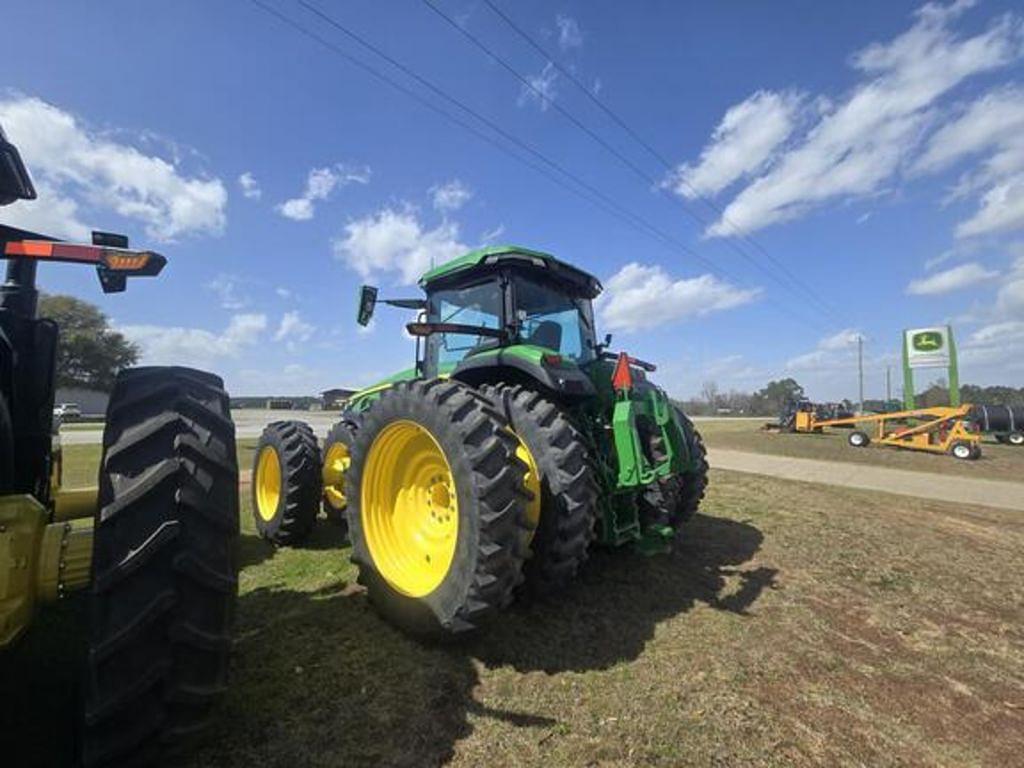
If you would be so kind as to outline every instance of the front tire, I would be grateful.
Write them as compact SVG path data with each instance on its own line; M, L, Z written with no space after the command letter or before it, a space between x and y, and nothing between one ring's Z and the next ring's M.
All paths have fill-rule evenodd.
M269 424L263 431L256 447L252 480L252 511L258 535L277 546L298 545L308 538L316 521L321 497L321 470L320 453L317 439L310 426L302 421L280 421Z
M504 418L482 394L463 384L448 380L404 382L388 390L364 413L353 449L347 509L353 560L372 603L391 622L412 634L439 638L475 630L511 601L514 588L522 581L522 564L527 552L526 490L522 487L526 468L516 456L517 441Z
M90 601L91 627L86 673L82 760L86 767L150 765L166 746L207 726L213 705L225 689L232 623L237 592L238 476L234 430L227 396L218 377L186 368L139 368L119 374L108 408L99 481L99 506L95 517Z
M322 484L323 488L323 510L328 521L347 529L346 509L348 505L346 478L351 467L351 454L356 432L352 424L341 420L331 428L324 443L323 450Z
M660 519L678 533L684 524L696 514L703 499L709 482L708 477L709 467L702 437L690 419L680 409L675 409L675 414L684 436L689 455L689 464L687 470L677 475L670 476L648 488L643 495L644 506L652 512L651 519Z
M1024 432L1018 431L1014 431L1006 434L1006 442L1011 445L1019 447L1024 446Z
M955 458L962 460L974 460L980 457L981 453L979 448L968 441L958 440L953 442L949 449L949 453Z
M533 532L530 544L531 555L523 567L525 586L533 595L544 596L561 591L572 581L587 558L589 547L594 538L597 515L597 483L588 451L582 435L559 406L534 390L518 385L488 385L481 389L507 418L513 431L522 443L520 452L535 478L526 485L536 497L528 504Z

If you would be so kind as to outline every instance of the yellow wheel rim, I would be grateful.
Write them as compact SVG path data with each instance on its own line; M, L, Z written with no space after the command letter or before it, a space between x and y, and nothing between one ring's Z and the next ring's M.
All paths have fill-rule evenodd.
M433 435L418 423L402 420L388 425L376 437L369 450L362 476L361 499L361 523L372 560L379 573L394 589L410 597L420 597L430 594L442 583L450 568L456 549L459 525L457 492L450 467L443 451Z
M261 519L268 522L274 518L280 501L282 475L280 462L276 450L271 446L266 446L260 452L257 463L255 482L256 494L257 512Z
M526 514L529 531L528 537L530 542L539 524L541 513L541 484L540 475L534 458L524 442L517 437L518 444L516 450L516 456L527 465L527 471L524 477L524 487L533 495L526 508Z
M345 474L348 470L351 462L349 447L340 441L331 444L327 451L322 470L324 498L331 507L337 510L344 510L347 505L347 498L345 492Z

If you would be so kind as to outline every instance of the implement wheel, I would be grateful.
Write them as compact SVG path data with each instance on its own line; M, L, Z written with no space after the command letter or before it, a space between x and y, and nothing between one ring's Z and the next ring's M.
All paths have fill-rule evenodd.
M238 478L234 431L227 396L218 377L186 368L139 368L119 374L108 408L99 481L99 507L94 523L91 599L91 630L86 674L82 759L85 766L151 765L163 749L209 724L212 706L224 691L237 586Z
M526 467L516 456L517 441L504 418L481 393L456 381L433 380L404 383L387 390L364 415L353 448L350 475L346 480L352 559L359 569L359 582L367 588L369 600L393 623L416 635L441 637L473 630L511 601L513 590L522 579L521 568L527 549L526 491L523 486Z
M868 446L870 443L870 438L864 431L854 430L848 436L848 442L850 446L859 448Z
M980 457L981 453L980 449L970 442L962 440L956 440L951 445L948 452L955 458L962 460L974 460Z
M597 498L598 490L591 461L583 436L560 407L536 391L517 385L485 385L481 389L505 415L519 440L517 454L527 466L526 487L533 496L527 507L532 534L530 545L531 555L524 565L525 586L533 595L544 596L562 589L575 577L587 554L595 533Z
M320 453L316 437L309 425L300 421L280 421L269 424L263 431L256 448L252 481L252 508L256 528L260 536L278 546L301 544L309 535L315 523L319 508L321 495L321 470Z
M340 421L332 427L325 441L323 449L322 483L323 489L323 509L328 521L347 528L346 510L348 503L345 479L350 468L352 447L355 437L355 428L348 422Z
M1006 434L1006 442L1011 445L1021 447L1019 446L1024 446L1024 432L1018 431L1014 431Z

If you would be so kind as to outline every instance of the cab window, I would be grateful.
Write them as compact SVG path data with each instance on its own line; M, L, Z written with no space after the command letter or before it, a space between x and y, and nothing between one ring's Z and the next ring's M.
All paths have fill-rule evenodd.
M496 280L492 280L461 288L435 291L428 299L428 320L432 322L455 323L497 329L502 327L502 292ZM497 345L497 340L491 337L460 333L438 333L430 336L427 342L427 362L437 374L451 369L471 352Z

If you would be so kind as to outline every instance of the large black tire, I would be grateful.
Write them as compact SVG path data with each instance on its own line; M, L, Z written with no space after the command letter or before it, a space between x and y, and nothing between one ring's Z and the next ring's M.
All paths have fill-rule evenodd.
M333 426L325 439L322 453L323 469L322 475L323 489L323 499L322 508L328 521L347 529L347 517L346 512L347 502L345 478L351 466L351 452L355 440L356 428L354 424L343 420Z
M108 407L99 480L99 508L95 517L91 595L91 631L84 688L85 705L81 760L86 767L151 765L164 750L208 725L213 705L225 689L237 588L238 472L229 400L218 377L190 369L149 367L120 373Z
M13 429L6 398L0 393L0 493L6 492L14 485L14 450Z
M402 383L384 392L363 416L353 449L348 510L352 560L359 568L358 581L366 587L369 599L386 619L414 635L442 639L476 630L512 600L514 590L522 580L522 564L528 552L526 510L528 495L523 486L526 467L516 456L517 442L506 421L483 394L457 381L435 380ZM377 493L376 476L367 477L368 462L374 470L380 454L374 454L377 437L398 422L410 422L430 434L450 468L458 508L454 555L441 580L429 593L412 598L383 576L372 554L363 518L366 499ZM387 502L382 507L383 516L390 511Z
M559 591L572 581L587 558L589 548L595 536L598 488L592 462L583 436L565 413L557 404L538 392L520 385L484 385L480 390L491 399L503 414L536 463L540 482L540 518L530 542L530 556L524 565L524 586L531 594L543 597Z
M676 418L682 429L689 457L688 468L680 474L668 477L647 489L642 498L642 508L649 519L673 528L676 532L697 513L709 483L706 450L702 437L690 419L680 409L674 408Z
M296 546L306 540L314 527L319 509L322 491L320 450L317 439L311 427L304 422L292 420L273 422L265 427L258 441L254 458L251 488L253 516L258 535L277 546ZM267 479L264 475L277 473L277 493L263 493ZM260 464L265 459L270 459L271 465Z

